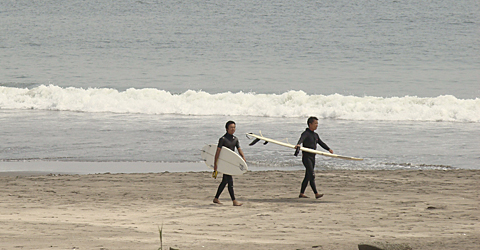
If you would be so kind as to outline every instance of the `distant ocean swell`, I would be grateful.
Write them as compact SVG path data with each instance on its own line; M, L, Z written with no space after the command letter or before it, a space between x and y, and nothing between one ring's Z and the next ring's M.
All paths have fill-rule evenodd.
M335 94L331 95L309 95L302 91L291 91L280 94L233 93L229 92L214 94L201 91L187 91L181 94L173 94L167 91L155 89L129 89L122 91L105 88L63 88L52 85L47 86L43 85L31 89L0 86L0 109L30 109L68 111L158 114L203 115L229 115L279 117L303 117L313 115L327 119L393 121L437 121L460 122L480 122L480 99L460 99L448 95L431 98L421 98L413 96L384 98L368 96L360 97Z

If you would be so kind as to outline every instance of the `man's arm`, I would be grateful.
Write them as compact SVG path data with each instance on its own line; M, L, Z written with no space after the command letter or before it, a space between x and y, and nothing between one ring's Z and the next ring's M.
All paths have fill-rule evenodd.
M218 159L220 154L221 148L219 147L217 147L217 149L214 159L214 171L217 171L218 166L217 165Z
M244 154L241 148L238 148L239 155L243 158L244 161L246 161Z
M323 148L333 154L333 150L329 148L327 144L325 143L318 137L318 144Z
M306 138L306 134L304 131L301 135L301 136L298 141L296 146L295 147L295 148L299 148L305 139Z

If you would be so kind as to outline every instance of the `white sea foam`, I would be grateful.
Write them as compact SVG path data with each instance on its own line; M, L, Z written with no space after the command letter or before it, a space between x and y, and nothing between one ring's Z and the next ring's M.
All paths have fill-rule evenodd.
M309 95L302 91L290 91L280 94L233 93L229 92L213 94L202 91L194 91L190 90L180 94L174 94L167 91L155 89L129 89L122 91L105 88L92 88L86 89L70 87L64 88L52 85L47 86L43 85L30 89L26 88L0 87L0 109L31 109L69 111L160 114L201 115L229 115L279 117L303 117L314 115L322 118L352 120L422 121L480 122L480 99L461 99L448 95L431 98L423 98L411 96L389 98L368 96L360 97L335 94L331 95Z

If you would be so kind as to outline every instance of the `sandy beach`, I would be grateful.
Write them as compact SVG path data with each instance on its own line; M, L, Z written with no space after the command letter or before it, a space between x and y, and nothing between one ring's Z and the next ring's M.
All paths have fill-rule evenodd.
M212 179L210 172L198 172L174 173L170 172L141 174L35 175L9 173L0 175L1 194L0 199L0 249L159 249L160 243L158 227L163 225L163 249L358 249L358 244L403 244L415 249L480 249L480 170L413 170L383 171L317 171L317 187L326 195L321 199L298 199L298 194L304 171L258 171L235 177L235 191L238 200L245 204L240 207L232 206L226 188L220 199L223 205L213 204L212 200L221 178ZM313 197L311 189L307 188L306 195Z

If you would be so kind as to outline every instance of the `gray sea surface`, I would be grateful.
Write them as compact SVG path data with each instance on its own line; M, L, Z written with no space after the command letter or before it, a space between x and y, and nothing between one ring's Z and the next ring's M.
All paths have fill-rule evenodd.
M198 162L202 145L216 142L224 132L225 121L232 119L237 122L237 132L251 169L302 169L301 161L289 149L269 144L250 147L244 133L261 131L265 136L294 143L306 126L306 118L311 115L320 117L319 136L338 154L366 158L362 163L317 156L317 167L321 169L404 169L457 168L480 169L480 59L480 2L473 0L405 1L346 0L304 1L151 1L72 1L21 1L0 1L0 161L139 162Z

